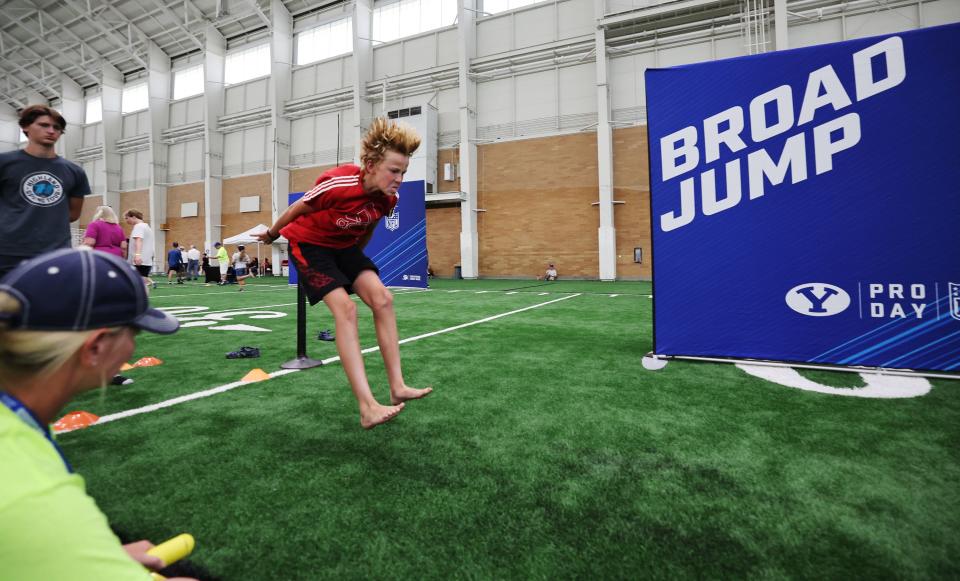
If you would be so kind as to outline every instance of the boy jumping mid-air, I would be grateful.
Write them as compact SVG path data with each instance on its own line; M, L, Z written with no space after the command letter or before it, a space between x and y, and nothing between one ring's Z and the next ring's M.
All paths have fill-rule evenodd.
M335 319L337 349L349 382L359 405L361 426L369 429L393 419L403 409L405 401L425 397L433 388L415 389L405 385L401 369L398 332L392 294L381 282L377 267L363 252L381 218L391 214L399 199L398 191L412 155L420 145L420 138L411 128L378 118L371 125L361 144L361 166L345 165L328 170L319 177L315 187L288 208L269 229L257 236L262 242L271 243L282 235L288 239L290 251L311 306L324 300ZM373 313L378 343L387 373L392 405L381 405L373 396L367 379L359 340L356 304L348 296L355 292Z

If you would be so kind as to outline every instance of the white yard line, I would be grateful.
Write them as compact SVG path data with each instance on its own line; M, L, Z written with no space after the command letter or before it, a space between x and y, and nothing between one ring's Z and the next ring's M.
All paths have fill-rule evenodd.
M229 391L236 388L253 382L237 381L206 390L185 395L142 407L102 416L92 426L108 423L117 420L155 411L190 401L204 398ZM501 318L541 307L580 296L580 292L534 305L533 305L447 328L403 339L398 342L403 344L462 329L468 327L492 321ZM270 379L299 371L295 369L279 370L269 374ZM323 364L339 361L339 356L322 360ZM378 351L380 347L373 347L362 350L364 354ZM56 433L63 434L74 430L65 430Z

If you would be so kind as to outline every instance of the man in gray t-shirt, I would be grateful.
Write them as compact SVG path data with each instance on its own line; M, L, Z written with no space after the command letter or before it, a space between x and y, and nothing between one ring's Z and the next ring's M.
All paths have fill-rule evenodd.
M54 249L71 247L70 222L80 218L84 197L91 192L86 175L80 166L57 155L54 148L66 125L65 120L57 111L46 106L34 105L21 111L19 124L29 140L25 149L0 154L0 277L22 261Z

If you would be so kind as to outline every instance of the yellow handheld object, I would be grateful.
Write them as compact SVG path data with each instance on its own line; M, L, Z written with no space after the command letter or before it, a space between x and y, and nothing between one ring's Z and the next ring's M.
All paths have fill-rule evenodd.
M184 533L170 539L156 546L147 551L148 555L158 557L164 561L166 567L189 555L192 551L195 545L195 541L191 534Z

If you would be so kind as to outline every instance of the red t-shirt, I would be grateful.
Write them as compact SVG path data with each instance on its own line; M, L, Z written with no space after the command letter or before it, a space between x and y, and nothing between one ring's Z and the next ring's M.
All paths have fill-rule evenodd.
M382 217L391 214L399 199L399 194L394 196L376 192L372 194L364 193L362 184L363 178L361 168L355 165L345 165L327 170L317 179L315 187L304 194L301 199L317 211L299 216L279 232L291 242L300 242L341 249L356 245L365 232Z

